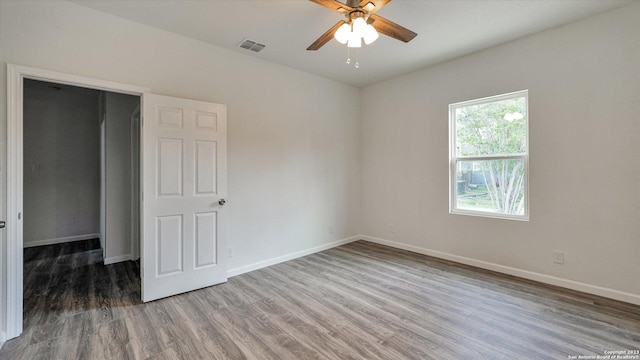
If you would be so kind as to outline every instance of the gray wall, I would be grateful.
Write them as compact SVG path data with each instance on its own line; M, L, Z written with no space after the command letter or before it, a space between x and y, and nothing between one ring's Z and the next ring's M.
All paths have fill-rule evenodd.
M140 102L140 97L106 92L104 104L106 124L106 139L105 146L106 162L105 195L106 199L105 216L105 234L104 255L106 263L122 260L131 255L131 229L132 225L131 202L132 177L131 170L131 156L133 149L131 149L131 115Z
M96 237L99 232L99 193L100 189L99 168L99 130L98 91L59 85L54 88L48 83L25 79L24 98L24 247Z

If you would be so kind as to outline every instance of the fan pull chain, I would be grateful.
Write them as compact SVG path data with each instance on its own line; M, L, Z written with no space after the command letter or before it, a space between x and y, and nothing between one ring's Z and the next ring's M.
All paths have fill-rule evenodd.
M359 62L359 49L356 49L356 59L355 68L358 69L360 65Z
M359 49L356 48L355 60L356 60L355 64L354 65L356 69L359 68L360 64L359 63ZM350 53L350 49L351 48L347 47L347 55L346 64L351 64L352 58L351 60Z

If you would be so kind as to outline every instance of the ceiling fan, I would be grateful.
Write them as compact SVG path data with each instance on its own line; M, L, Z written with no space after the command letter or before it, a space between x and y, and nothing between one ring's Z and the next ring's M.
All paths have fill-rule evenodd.
M336 40L351 47L361 47L361 38L368 44L372 42L378 37L377 33L381 33L406 43L412 40L418 34L391 21L377 15L375 13L392 0L347 0L346 4L336 0L309 0L345 16L345 20L341 20L332 27L308 47L307 50L317 50L330 41L332 37L336 37ZM362 29L360 37L356 39L350 39L349 35L356 32L356 26Z

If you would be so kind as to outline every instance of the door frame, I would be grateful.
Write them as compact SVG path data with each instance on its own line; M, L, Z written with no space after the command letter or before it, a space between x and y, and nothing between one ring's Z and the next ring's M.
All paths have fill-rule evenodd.
M22 217L23 205L23 91L24 79L30 79L126 94L139 96L142 104L144 93L150 93L150 89L142 87L69 74L11 64L7 64L7 189L6 236L7 250L0 260L0 265L4 264L6 271L6 281L0 294L6 291L6 303L1 305L0 319L5 319L6 329L5 329L6 340L19 336L22 332L23 318L23 221ZM142 105L140 116L144 118ZM139 151L143 151L141 142Z
M132 176L131 189L131 217L132 221L131 226L131 260L136 260L140 258L141 225L141 198L142 184L140 180L142 175L141 168L142 155L141 150L142 136L141 138L142 130L141 122L142 116L142 97L140 103L131 114L130 118L131 124L131 171ZM132 150L137 148L138 151Z

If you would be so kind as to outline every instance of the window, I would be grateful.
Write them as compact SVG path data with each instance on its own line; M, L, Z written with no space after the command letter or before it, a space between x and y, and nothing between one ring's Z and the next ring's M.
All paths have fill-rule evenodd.
M450 213L524 220L528 219L528 90L458 103L449 105L450 157Z

